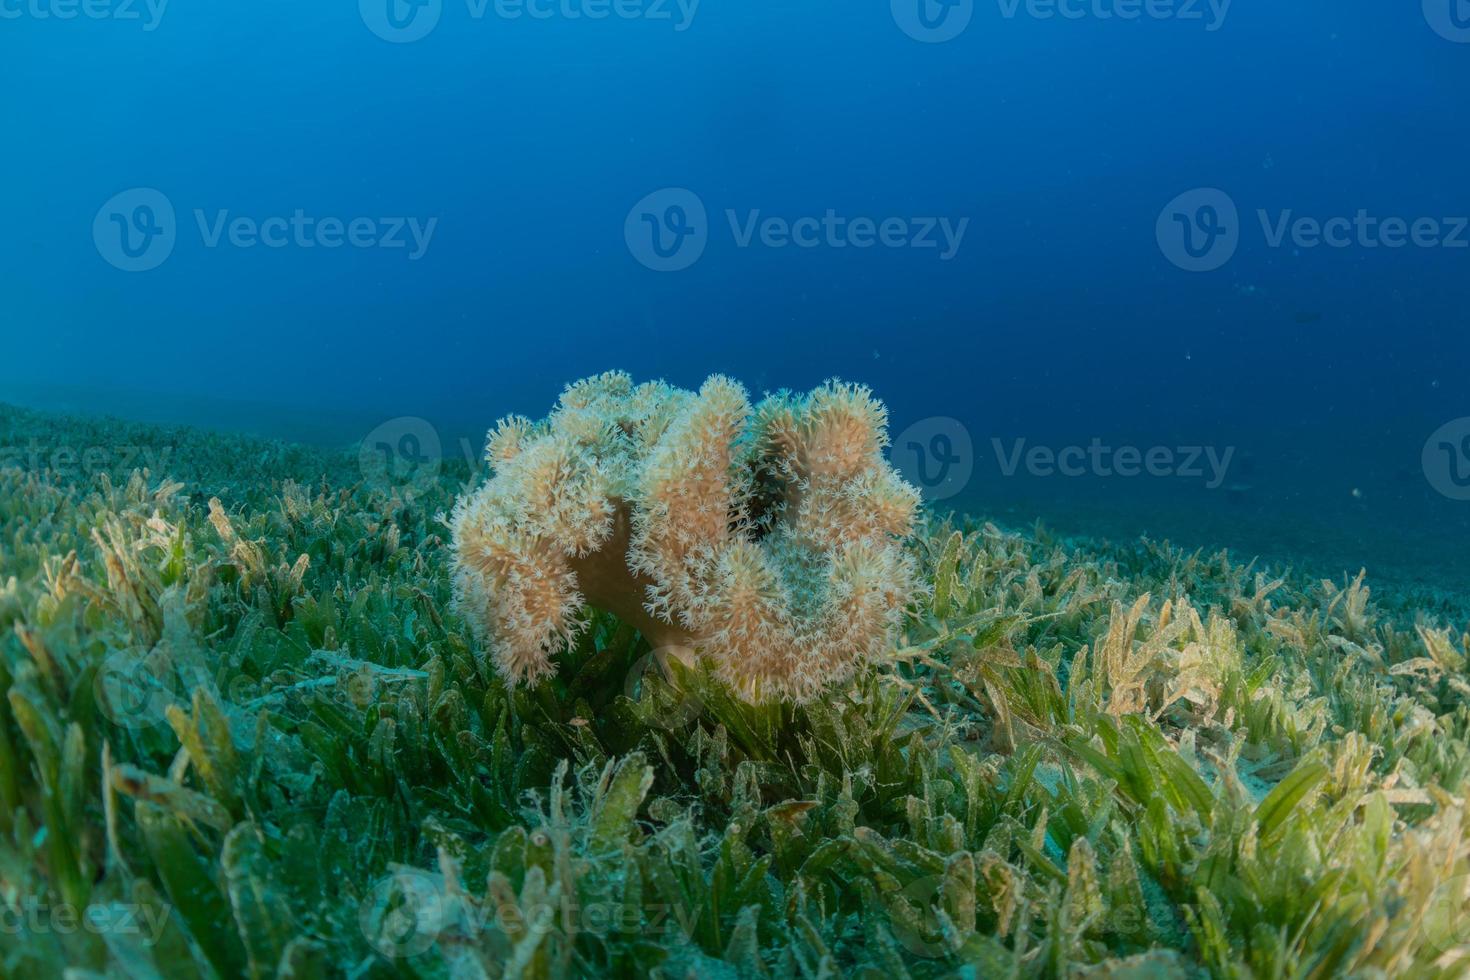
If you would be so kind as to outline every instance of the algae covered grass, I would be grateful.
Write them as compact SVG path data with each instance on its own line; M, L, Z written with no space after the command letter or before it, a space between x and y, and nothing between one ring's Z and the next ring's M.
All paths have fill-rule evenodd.
M745 705L710 677L660 662L637 632L599 613L551 680L511 692L450 609L448 534L440 518L476 473L449 462L412 474L363 469L357 457L220 435L0 410L0 890L0 970L7 976L146 976L1183 977L1459 976L1470 970L1470 864L1464 799L1470 762L1470 646L1463 609L1435 595L1372 596L1362 577L1314 580L1147 542L1112 547L936 517L908 545L927 582L891 663L809 705Z

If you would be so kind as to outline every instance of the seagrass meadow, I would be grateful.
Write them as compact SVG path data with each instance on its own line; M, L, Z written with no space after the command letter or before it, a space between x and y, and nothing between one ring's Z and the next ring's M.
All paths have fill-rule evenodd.
M576 977L1449 977L1470 973L1470 864L1465 797L1470 766L1467 615L1451 596L1384 591L1338 569L1281 570L1147 541L1110 545L929 512L903 544L923 584L885 661L802 705L745 703L711 675L658 661L637 631L597 611L548 678L509 689L454 607L447 513L482 476L451 460L408 474L364 473L357 456L206 432L1 410L0 555L0 970L9 977Z

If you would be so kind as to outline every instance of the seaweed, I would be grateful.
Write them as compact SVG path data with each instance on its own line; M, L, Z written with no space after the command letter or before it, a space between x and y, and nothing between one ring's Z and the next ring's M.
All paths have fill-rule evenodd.
M703 667L658 659L647 639L608 613L591 613L549 678L510 688L453 605L452 544L439 521L472 474L448 462L429 480L364 479L355 455L204 432L0 409L0 444L73 448L73 454L11 453L0 464L0 968L6 976L380 976L1039 977L1460 976L1470 971L1470 850L1464 802L1470 755L1467 616L1454 602L1370 587L1361 574L1326 580L1146 541L1112 545L934 514L903 544L922 581L891 654L809 703L749 703Z

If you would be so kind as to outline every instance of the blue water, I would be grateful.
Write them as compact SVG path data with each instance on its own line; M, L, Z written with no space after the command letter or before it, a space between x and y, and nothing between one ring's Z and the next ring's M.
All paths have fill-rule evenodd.
M869 383L892 408L895 435L917 424L909 466L949 475L935 502L1003 520L1122 537L1143 533L1279 557L1333 576L1350 569L1456 589L1470 582L1470 420L1470 239L1466 163L1470 140L1470 2L1091 1L1061 5L1000 0L771 3L675 0L461 0L197 4L102 0L0 0L0 78L5 91L0 169L0 400L236 427L346 445L393 416L430 418L451 453L507 411L543 415L563 382L612 367L691 386L715 370L761 388L808 388L833 375ZM1088 460L1074 477L1021 461L1036 446L1053 454L1101 445L1168 452L1167 474L1127 476ZM1339 247L1320 244L1295 219L1355 219L1403 218L1402 247L1339 221ZM1180 472L1192 446L1231 456L1223 478ZM788 244L772 217L800 226L812 247Z

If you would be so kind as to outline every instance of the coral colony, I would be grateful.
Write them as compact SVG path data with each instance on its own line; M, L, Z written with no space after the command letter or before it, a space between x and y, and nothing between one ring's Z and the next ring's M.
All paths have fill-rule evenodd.
M803 397L772 395L753 407L738 383L712 376L696 394L657 382L634 386L627 375L615 372L571 385L546 421L507 418L491 433L487 453L495 478L459 503L453 518L459 607L494 651L497 665L511 682L537 681L555 671L554 658L573 641L587 603L637 626L658 647L709 660L716 675L752 699L808 700L888 650L914 588L914 569L899 543L911 530L919 496L880 455L886 443L886 409L864 388L832 382Z

